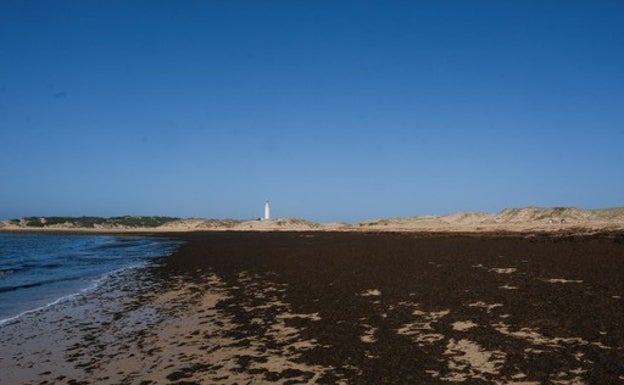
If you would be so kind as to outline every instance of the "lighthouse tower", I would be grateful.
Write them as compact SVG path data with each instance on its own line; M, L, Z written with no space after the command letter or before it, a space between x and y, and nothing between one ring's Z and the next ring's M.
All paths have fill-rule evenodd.
M264 211L264 216L263 220L269 220L270 218L270 204L268 200L265 202Z

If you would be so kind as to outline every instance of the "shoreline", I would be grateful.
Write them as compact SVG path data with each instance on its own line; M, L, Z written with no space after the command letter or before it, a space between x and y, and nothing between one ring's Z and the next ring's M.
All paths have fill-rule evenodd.
M91 270L80 276L76 273L68 274L62 274L51 280L33 281L23 286L3 286L2 291L17 292L22 306L18 305L10 307L5 306L0 317L0 326L17 321L30 314L44 312L48 308L61 306L65 303L98 290L99 286L106 285L108 281L125 272L136 270L149 266L154 261L172 254L182 245L184 241L167 237L160 237L160 239L146 235L108 234L85 234L66 233L62 236L86 236L92 239L99 237L116 241L131 239L138 239L141 244L116 246L114 253L123 258L117 259L115 265L99 266L90 266ZM95 260L102 257L106 260L106 255L97 255L102 252L95 249L89 249L88 256ZM30 256L26 251L25 258L32 258L32 267L36 269L39 262L37 253ZM70 263L63 267L60 261L42 262L46 264L52 264L65 270L71 271ZM68 281L72 283L62 289L54 288L50 290L49 284L63 283ZM137 245L141 248L141 256L137 258L132 258L131 253L137 253L132 249ZM76 247L73 256L80 256L87 250ZM35 286L39 292L18 291L22 289L31 290ZM32 235L43 235L58 236L62 234L44 234L38 233ZM35 274L45 277L46 271L41 271ZM0 296L0 299L6 299L10 302L12 298ZM21 233L3 233L6 234L25 234ZM44 289L38 289L40 285ZM73 285L74 281L79 283ZM31 306L24 306L26 303ZM9 269L9 274L13 271Z
M149 262L141 264L119 268L108 272L90 281L89 285L78 290L78 291L67 294L53 300L52 301L41 306L23 311L18 314L0 320L0 328L15 322L20 322L21 318L31 315L36 316L37 313L44 312L53 307L61 307L66 303L70 302L77 299L82 296L87 296L91 293L99 289L99 287L106 284L107 280L114 279L115 276L125 272L143 268L148 266Z

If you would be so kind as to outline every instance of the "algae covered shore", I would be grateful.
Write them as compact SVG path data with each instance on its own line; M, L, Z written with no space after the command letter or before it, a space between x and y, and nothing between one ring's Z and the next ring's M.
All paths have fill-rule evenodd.
M405 233L302 232L207 232L175 234L186 242L175 254L160 259L150 266L123 272L97 291L0 327L0 372L7 383L23 384L315 384L470 384L603 384L624 382L624 280L624 236L620 233L590 236L409 234Z

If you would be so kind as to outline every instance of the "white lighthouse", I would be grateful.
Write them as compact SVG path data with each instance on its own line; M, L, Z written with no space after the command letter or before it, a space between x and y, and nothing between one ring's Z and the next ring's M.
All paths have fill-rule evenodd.
M270 218L270 204L268 200L266 202L265 200L264 213L264 220L269 220Z

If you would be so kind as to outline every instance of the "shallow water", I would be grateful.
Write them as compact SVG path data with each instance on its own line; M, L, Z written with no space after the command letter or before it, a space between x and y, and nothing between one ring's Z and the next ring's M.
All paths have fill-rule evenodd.
M13 234L0 234L0 322L17 316L22 313L42 307L71 296L93 287L110 272L145 264L150 258L170 254L181 242L169 239L132 236Z

